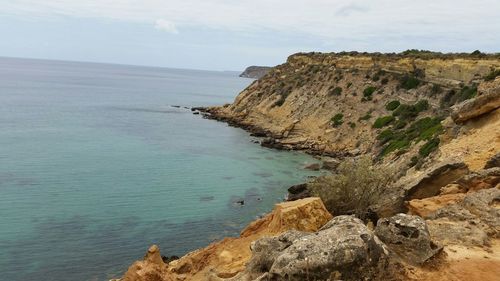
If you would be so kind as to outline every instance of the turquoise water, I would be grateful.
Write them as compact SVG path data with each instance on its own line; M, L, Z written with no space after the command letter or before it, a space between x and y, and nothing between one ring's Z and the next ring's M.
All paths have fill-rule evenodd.
M170 105L191 106L213 105L230 102L251 80L240 78L233 72L217 72L81 63L0 58L0 280L104 280L121 275L133 261L142 257L149 245L158 243L164 255L180 255L225 236L237 235L242 227L259 215L270 210L273 204L281 200L288 186L302 181L313 173L300 169L304 164L315 160L303 154L265 149L253 143L247 133L222 123L204 119L183 108L175 108ZM233 203L238 199L245 199L244 207Z

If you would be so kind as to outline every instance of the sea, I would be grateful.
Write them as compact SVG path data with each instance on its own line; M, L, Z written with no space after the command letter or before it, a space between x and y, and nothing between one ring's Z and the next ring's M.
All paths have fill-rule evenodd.
M193 114L190 107L228 104L253 80L238 77L238 73L90 63L9 58L0 58L0 281L107 280L120 277L132 262L142 258L150 245L157 244L164 256L181 255L224 237L237 236L244 226L272 209L274 204L283 200L287 187L304 181L318 173L303 169L304 165L316 162L313 158L302 153L274 150L261 147L243 130Z

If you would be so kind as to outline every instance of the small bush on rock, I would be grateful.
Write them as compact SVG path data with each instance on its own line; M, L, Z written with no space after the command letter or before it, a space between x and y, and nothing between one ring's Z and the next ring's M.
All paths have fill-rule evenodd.
M386 109L390 111L392 111L399 107L400 106L400 102L397 100L393 100L386 104Z
M389 169L380 167L375 168L370 158L363 157L356 160L349 160L344 162L339 165L337 174L320 177L308 185L312 194L321 198L330 212L336 216L346 214L353 214L362 219L366 219L374 205L378 203L384 190L392 181L392 174Z
M388 125L389 124L395 120L395 118L394 117L389 115L390 116L385 116L377 118L373 125L373 128L381 128Z
M335 127L339 126L343 124L343 114L341 113L337 113L336 115L331 118L331 120L333 124Z
M400 80L400 86L405 89L408 90L413 89L418 87L420 83L420 80L415 77L416 76L404 75Z

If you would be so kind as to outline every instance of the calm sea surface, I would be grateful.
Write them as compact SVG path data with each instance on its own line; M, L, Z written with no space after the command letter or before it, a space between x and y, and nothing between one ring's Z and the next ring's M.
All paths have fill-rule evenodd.
M274 203L281 200L288 186L303 181L310 173L300 167L315 160L303 154L265 149L254 143L245 131L193 115L188 109L171 107L171 105L190 106L214 105L230 102L251 80L240 78L233 72L217 72L66 62L0 58L0 280L11 281L105 280L121 275L133 261L142 257L150 244L159 244L163 255L181 255L221 237L236 235L242 227L262 213L269 211ZM233 203L240 199L246 200L244 207Z

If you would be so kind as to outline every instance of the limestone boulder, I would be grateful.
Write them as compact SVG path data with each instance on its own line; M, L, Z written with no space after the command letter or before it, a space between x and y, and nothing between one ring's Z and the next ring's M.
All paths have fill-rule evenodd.
M395 253L401 258L411 264L422 264L442 250L442 248L434 243L431 239L426 223L421 217L404 214L399 214L389 218L384 218L379 220L375 229L375 234Z
M381 241L365 226L361 220L351 216L338 216L329 221L321 230L313 234L304 235L303 233L289 233L263 241L256 242L253 247L252 257L248 274L257 278L267 277L263 280L370 280L380 272L387 264L387 250Z

